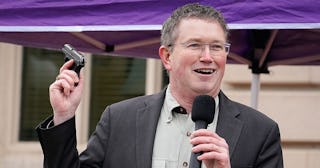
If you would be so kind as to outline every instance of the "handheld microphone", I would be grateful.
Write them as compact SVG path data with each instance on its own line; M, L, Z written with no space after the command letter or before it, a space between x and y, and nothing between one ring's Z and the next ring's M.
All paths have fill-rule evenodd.
M196 97L193 103L191 115L192 120L195 122L195 130L202 129L206 129L208 125L209 124L213 122L215 111L215 102L213 98L211 96L207 95L201 95ZM196 158L202 154L200 153L193 153L192 151L191 155L189 168L200 168L202 162Z

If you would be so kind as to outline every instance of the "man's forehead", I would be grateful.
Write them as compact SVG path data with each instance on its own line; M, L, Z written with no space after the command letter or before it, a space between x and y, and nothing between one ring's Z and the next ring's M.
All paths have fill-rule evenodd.
M222 27L218 22L214 20L210 21L202 19L192 18L187 18L189 19L184 19L180 21L179 25L176 27L175 32L176 40L180 38L185 38L189 40L200 41L201 41L205 38L213 38L210 42L217 41L222 41L222 42L226 40L225 36L225 32L224 32ZM183 34L183 36L180 35Z

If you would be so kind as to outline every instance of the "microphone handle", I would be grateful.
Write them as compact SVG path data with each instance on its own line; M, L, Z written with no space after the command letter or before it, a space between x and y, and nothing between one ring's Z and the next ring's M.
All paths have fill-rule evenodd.
M202 154L200 153L193 153L192 151L190 160L190 164L189 168L201 168L202 161L201 161L196 158L200 155Z
M193 153L192 151L190 159L190 163L189 168L201 168L202 161L197 159L197 157L201 155L202 153L203 152ZM208 125L208 123L204 121L198 120L199 121L195 121L195 130L202 129L206 129Z
M206 129L208 125L208 123L207 122L202 120L197 120L199 121L195 121L195 130L204 129Z

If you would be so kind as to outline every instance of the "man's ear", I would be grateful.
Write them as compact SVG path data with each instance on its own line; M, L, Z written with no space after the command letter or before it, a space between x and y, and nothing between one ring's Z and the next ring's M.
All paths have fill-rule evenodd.
M164 46L160 46L159 51L159 55L161 59L163 66L167 69L165 70L170 70L171 68L171 55L168 48Z

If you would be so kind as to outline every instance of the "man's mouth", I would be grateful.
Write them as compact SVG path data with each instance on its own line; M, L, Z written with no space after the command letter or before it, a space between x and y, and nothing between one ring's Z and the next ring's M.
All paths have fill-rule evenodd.
M197 72L195 73L205 74L206 74L206 75L215 73L215 70L213 69L197 69L193 71Z

